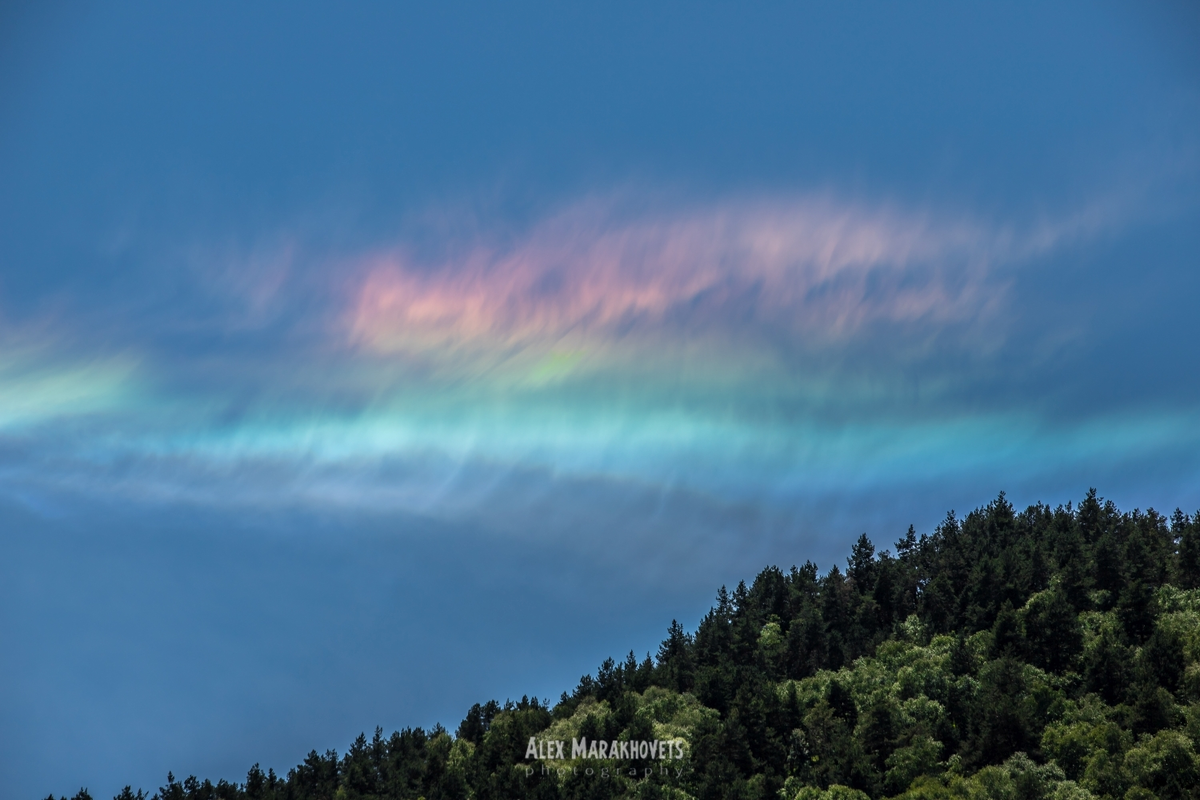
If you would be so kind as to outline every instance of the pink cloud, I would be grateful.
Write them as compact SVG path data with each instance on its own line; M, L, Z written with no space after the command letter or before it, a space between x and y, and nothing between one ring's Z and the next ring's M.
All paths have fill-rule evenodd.
M835 204L824 200L732 204L632 221L620 221L595 204L582 204L534 226L526 235L501 247L480 239L453 258L423 263L397 250L368 260L353 298L350 325L354 342L381 352L471 347L519 347L569 338L596 342L633 333L669 335L673 325L691 329L764 326L804 337L847 338L874 322L945 324L974 318L993 307L1001 287L990 279L991 265L1012 247L979 225Z

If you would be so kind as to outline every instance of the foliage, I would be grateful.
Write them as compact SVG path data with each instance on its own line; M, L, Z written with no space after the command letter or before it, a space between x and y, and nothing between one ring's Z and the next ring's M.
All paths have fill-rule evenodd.
M156 800L360 800L371 798L780 798L784 800L840 800L948 798L1200 798L1200 515L1121 512L1091 491L1079 506L1013 508L1003 496L960 520L951 512L933 533L918 537L912 527L891 551L878 552L864 534L854 546L844 571L835 566L822 575L811 562L786 572L769 566L750 584L722 590L693 634L674 621L655 658L608 660L555 704L532 699L472 706L454 735L438 727L359 737L345 754L313 752L284 777L252 767L243 784L168 778ZM529 738L622 741L684 739L687 756L670 762L628 759L539 761L525 758ZM143 800L128 789L116 800Z

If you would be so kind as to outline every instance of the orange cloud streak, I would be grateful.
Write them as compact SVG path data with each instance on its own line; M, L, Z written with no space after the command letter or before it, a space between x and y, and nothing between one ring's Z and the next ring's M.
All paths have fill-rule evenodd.
M763 325L797 334L846 337L871 321L940 323L973 318L989 303L984 286L996 239L968 224L933 225L924 218L858 210L812 201L782 205L744 205L631 223L616 222L593 206L580 206L535 227L527 236L506 247L477 244L461 257L430 265L393 252L370 260L355 299L351 322L353 340L380 352L434 350L463 347L512 347L574 339L595 341L687 323L690 328Z

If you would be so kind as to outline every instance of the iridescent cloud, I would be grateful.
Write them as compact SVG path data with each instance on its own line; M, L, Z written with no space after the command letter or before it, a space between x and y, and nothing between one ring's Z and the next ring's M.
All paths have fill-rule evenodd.
M721 338L757 330L816 345L848 340L873 323L937 326L974 320L994 309L1004 290L991 269L1014 258L1011 236L974 223L816 199L732 203L632 220L620 219L597 203L582 203L533 227L528 233L501 246L480 240L440 261L422 261L398 249L366 259L348 323L354 342L378 353L475 353L527 347L590 346L632 338L641 344L693 337Z
M135 403L138 388L135 378L137 360L125 354L83 355L65 353L61 337L39 326L28 330L0 330L0 431L22 429L59 420L101 415L129 407Z
M799 496L1002 470L1009 474L1069 469L1094 457L1095 422L1043 438L1034 408L971 409L946 400L952 388L972 384L1007 327L1022 321L1006 301L1023 263L1097 229L1092 211L1021 232L967 218L810 198L727 202L700 209L623 216L611 205L585 201L509 237L480 235L448 244L437 258L419 257L402 243L314 263L292 239L277 255L269 248L201 270L210 298L226 288L230 313L203 312L195 325L210 343L195 354L70 357L51 349L0 360L0 428L41 432L25 468L30 478L98 488L112 479L111 463L124 464L119 490L154 497L364 505L460 518L498 519L496 508L509 508L508 529L521 528L520 509L545 505L549 486L603 487L650 496L676 492L723 507L786 508ZM1103 440L1123 454L1139 439L1161 449L1200 436L1172 415L1112 418ZM911 344L929 364L918 392L903 365L880 367L899 342ZM150 329L133 331L132 339L154 337Z

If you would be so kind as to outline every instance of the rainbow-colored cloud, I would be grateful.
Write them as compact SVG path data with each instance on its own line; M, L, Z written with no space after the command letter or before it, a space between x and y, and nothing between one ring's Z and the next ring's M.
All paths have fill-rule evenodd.
M466 357L488 359L516 350L638 349L700 339L720 347L755 334L816 348L851 339L873 323L937 326L974 320L994 309L1001 287L990 270L1011 257L1004 237L975 224L811 199L785 202L743 202L631 220L620 220L596 203L583 203L544 221L513 241L498 244L476 241L450 248L451 256L424 262L399 249L365 258L347 324L353 341L370 352L436 358Z
M516 518L552 485L602 483L639 492L679 491L718 505L783 508L808 494L994 472L1016 476L1061 471L1095 456L1095 420L1050 432L1035 406L970 408L956 400L993 374L1005 337L1022 321L1008 299L1023 266L1096 228L1094 212L1023 232L969 218L812 198L744 200L633 216L598 200L578 203L519 232L458 238L428 254L403 242L313 261L291 240L278 259L255 251L242 268L226 257L220 270L230 312L192 322L213 345L199 354L92 354L78 335L70 349L44 347L34 362L13 348L0 367L11 378L0 396L0 431L38 438L56 466L55 482L112 489L109 464L122 462L121 492L262 504L304 502L396 507L444 516L483 515L504 505ZM1159 448L1200 436L1171 411L1107 421L1113 453L1131 453L1131 441ZM152 322L134 319L129 342L153 337ZM276 320L263 345L262 319ZM236 346L253 332L257 347Z

